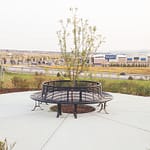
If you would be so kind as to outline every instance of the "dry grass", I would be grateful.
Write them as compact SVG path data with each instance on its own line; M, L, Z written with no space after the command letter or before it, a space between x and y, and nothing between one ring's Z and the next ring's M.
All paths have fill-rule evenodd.
M115 73L119 73L123 72L131 74L141 74L150 75L150 67L92 67L91 66L90 71L94 72L92 71L97 72L106 72Z
M97 73L99 72L103 72L116 73L121 74L119 73L124 72L130 74L139 74L150 75L150 67L101 67L98 66L94 67L90 67L89 70L91 72ZM66 69L66 67L64 66L41 66L41 67L52 69Z

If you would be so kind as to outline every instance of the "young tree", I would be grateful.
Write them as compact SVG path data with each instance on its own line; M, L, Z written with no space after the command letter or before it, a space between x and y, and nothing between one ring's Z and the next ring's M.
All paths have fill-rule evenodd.
M88 24L88 20L82 20L84 19L78 17L77 14L77 8L74 9L70 8L71 16L71 17L66 19L66 21L60 20L61 29L57 32L57 35L59 40L59 44L61 51L62 57L64 61L66 68L66 73L70 80L72 80L74 84L75 82L78 78L80 73L89 67L89 57L92 53L97 51L103 41L103 39L101 35L96 33L98 32L97 31L96 26L91 26Z

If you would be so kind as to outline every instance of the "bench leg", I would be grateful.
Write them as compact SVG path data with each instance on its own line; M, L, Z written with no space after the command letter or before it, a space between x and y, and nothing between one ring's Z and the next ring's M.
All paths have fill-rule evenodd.
M103 107L105 113L108 114L109 114L106 109L106 102L102 105L104 105L104 109Z
M98 107L102 104L100 103L96 106Z
M109 114L106 109L106 105L107 107L106 103L108 102L103 102L105 103L99 103L98 107L99 105L100 107L100 108L98 112L101 112L103 109L106 114Z
M77 104L74 104L74 113L73 111L74 115L75 120L77 117Z
M103 103L99 103L98 106L99 107L101 108L97 111L100 112L103 110Z
M40 105L40 102L39 101L35 101L35 104L33 109L32 110L32 111L36 111L34 110L38 107L42 110L43 110Z
M59 115L62 115L61 106L61 104L57 104L57 118L59 118Z

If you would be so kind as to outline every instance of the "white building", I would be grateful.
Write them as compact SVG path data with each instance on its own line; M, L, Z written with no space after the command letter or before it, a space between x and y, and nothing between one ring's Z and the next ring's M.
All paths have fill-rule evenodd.
M101 66L106 65L122 65L120 66L124 65L126 66L127 65L132 66L130 65L135 66L150 66L150 55L144 54L109 54L111 53L102 54L98 53L100 54L95 54L91 57L92 61L90 62L94 64L92 65L103 65Z

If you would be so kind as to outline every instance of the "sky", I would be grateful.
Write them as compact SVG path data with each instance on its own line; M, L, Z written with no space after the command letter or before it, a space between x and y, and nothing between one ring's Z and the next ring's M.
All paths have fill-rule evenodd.
M0 0L0 49L7 49L30 50L59 51L58 40L56 33L59 29L59 20L63 19L64 21L67 17L69 12L69 7L78 8L78 14L80 18L88 19L90 25L95 25L98 29L98 33L102 34L106 38L105 40L106 42L101 45L99 51L127 51L131 50L132 51L145 50L150 51L150 0Z

